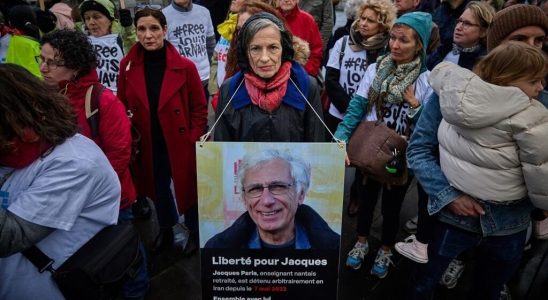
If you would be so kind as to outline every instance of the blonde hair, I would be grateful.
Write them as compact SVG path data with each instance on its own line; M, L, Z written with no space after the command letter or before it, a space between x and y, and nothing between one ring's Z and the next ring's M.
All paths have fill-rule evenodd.
M509 41L503 43L495 48L479 61L473 68L473 72L485 81L495 85L506 86L510 83L521 78L544 78L548 71L548 57L540 50L523 42L513 41Z
M466 4L466 9L470 9L471 13L477 18L479 22L480 28L482 30L486 33L488 28L490 25L496 13L495 9L491 5L486 2L482 1L473 1ZM485 45L486 43L486 38L487 34L485 34L480 40L480 44Z
M367 9L371 9L378 14L378 23L382 25L384 29L383 31L389 31L394 24L397 17L397 11L394 5L391 0L364 0L361 4L360 8L357 10L356 19L359 19L363 13Z

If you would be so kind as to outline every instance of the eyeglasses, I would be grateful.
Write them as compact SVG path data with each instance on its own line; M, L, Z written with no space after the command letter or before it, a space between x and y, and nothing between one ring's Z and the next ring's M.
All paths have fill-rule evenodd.
M144 4L140 3L142 4L137 4L134 8L134 13L135 13L146 8L148 8L152 10L161 10L162 8L162 6L158 4Z
M273 182L266 185L260 184L256 184L248 186L249 187L241 188L245 196L249 198L258 198L262 195L265 188L273 195L277 196L280 195L285 195L293 184L282 182Z
M41 55L37 55L36 57L35 55L35 60L38 64L40 66L43 64L41 63L45 63L49 70L54 70L58 68L56 67L60 67L64 66L64 62L56 60L47 59L47 60L42 56Z
M460 18L456 20L456 24L455 26L459 24L460 22L462 25L463 29L467 29L474 26L481 27L481 25L480 24L472 23L466 20L460 19Z

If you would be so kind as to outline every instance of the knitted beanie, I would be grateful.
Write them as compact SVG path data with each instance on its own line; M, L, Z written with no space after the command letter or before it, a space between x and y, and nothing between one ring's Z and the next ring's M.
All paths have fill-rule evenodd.
M83 2L80 6L80 12L83 17L86 11L92 10L97 11L104 15L110 20L114 20L114 16L115 10L114 4L111 1L107 0L88 0Z
M419 37L423 46L422 49L422 59L421 61L423 70L427 69L426 68L426 49L428 48L432 27L433 26L431 14L423 12L411 12L403 15L398 18L395 22L395 24L404 24L411 28L415 30Z
M524 4L517 4L508 7L496 13L487 32L487 51L489 52L500 44L509 34L518 29L528 26L538 26L548 33L548 18L541 8L536 6Z

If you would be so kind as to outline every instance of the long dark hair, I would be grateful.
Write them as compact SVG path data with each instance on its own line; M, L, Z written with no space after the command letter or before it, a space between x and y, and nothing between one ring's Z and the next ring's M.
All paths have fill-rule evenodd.
M10 140L17 136L22 136L25 130L31 129L43 139L53 145L60 144L78 132L75 115L72 108L65 97L56 92L51 90L40 80L25 69L15 64L0 64L0 107L0 148L4 149L10 144Z

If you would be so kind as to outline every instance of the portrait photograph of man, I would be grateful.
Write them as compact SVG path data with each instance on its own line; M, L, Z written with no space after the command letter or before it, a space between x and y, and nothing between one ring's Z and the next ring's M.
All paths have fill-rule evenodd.
M248 248L252 249L271 248L314 249L335 249L339 246L340 235L332 230L321 216L312 208L304 203L310 186L311 170L310 164L301 158L286 150L267 149L256 152L249 153L244 156L238 171L238 177L241 188L241 194L246 211L229 227L222 232L209 239L205 245L206 248Z
M305 143L254 143L209 142L197 146L198 199L202 285L202 296L206 299L217 297L243 297L247 299L295 299L312 297L316 299L332 299L336 298L344 184L344 149L335 144Z

